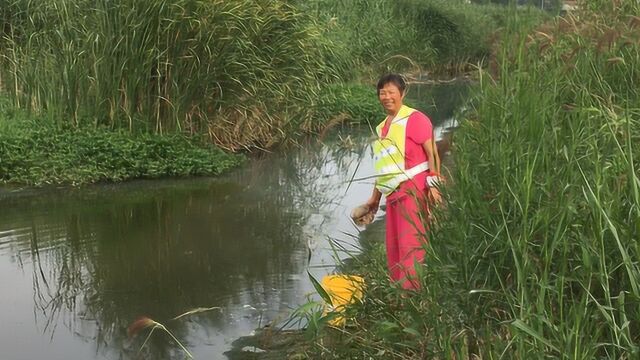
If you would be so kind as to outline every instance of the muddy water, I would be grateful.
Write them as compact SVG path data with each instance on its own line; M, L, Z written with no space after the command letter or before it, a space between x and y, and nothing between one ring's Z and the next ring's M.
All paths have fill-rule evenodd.
M158 331L142 346L148 331L143 331L133 338L127 335L127 326L142 315L164 324L197 359L223 359L233 340L266 323L283 321L314 290L307 276L307 269L317 278L332 271L338 258L345 258L358 251L358 230L348 218L349 210L369 197L371 181L350 181L371 175L371 155L366 143L371 134L368 129L343 129L322 143L313 141L253 160L241 169L223 177L182 180L139 181L122 184L90 186L78 189L54 188L31 190L0 189L0 360L34 359L183 359L186 354L169 337ZM439 132L453 124L451 118L466 89L463 84L434 87L418 87L411 95L432 118ZM193 308L213 308L205 311L171 320ZM340 243L344 250L335 252L329 244L329 238Z

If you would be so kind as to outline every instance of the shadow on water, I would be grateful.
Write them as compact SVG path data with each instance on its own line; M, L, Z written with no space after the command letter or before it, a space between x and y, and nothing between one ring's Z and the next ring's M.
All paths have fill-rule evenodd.
M318 277L332 270L336 263L327 239L345 236L356 250L358 230L348 219L350 209L367 198L371 189L371 183L347 185L353 177L370 174L370 152L365 141L370 135L367 129L348 129L350 135L336 136L320 145L312 139L298 148L285 150L256 159L242 169L217 179L139 181L115 185L100 185L76 189L42 189L16 193L0 192L0 281L7 294L0 297L1 315L0 344L4 359L42 358L57 359L184 358L184 353L169 337L158 331L138 355L145 336L127 337L127 326L142 314L162 323L198 358L222 359L234 340L269 322L282 322L313 288L306 277L307 267ZM463 93L466 86L459 89L419 89L421 98L437 99L438 109L426 109L436 124L451 117L455 106L441 106L454 94ZM220 307L222 311L212 310L174 320L175 316L197 307ZM308 263L309 249L314 252Z

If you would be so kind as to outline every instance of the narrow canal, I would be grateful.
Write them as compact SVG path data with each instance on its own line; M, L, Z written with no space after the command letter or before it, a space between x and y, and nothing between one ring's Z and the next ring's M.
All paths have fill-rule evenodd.
M370 128L340 129L322 142L310 140L302 146L266 155L223 177L180 180L140 181L111 185L98 185L80 188L52 188L15 191L0 188L0 360L39 359L137 359L146 334L132 338L127 335L128 324L144 315L165 324L197 359L224 359L232 341L267 323L284 321L314 291L306 273L308 268L317 279L335 269L336 257L345 258L358 251L358 229L349 218L350 209L368 199L372 186L371 181L350 181L371 175ZM410 95L431 118L439 135L455 124L451 117L466 96L467 84L451 84L435 86L413 85ZM166 336L159 332L150 337L142 352L142 359L183 359L185 354ZM191 308L218 308L172 320ZM337 241L348 251L335 253L328 241Z

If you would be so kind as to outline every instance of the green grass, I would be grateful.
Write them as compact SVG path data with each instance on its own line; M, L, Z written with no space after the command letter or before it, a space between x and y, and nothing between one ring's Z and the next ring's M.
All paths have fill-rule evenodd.
M309 123L305 124L305 128L311 131L318 131L337 122L344 122L350 124L371 124L375 126L380 119L381 113L380 107L374 86L369 86L358 84L337 84L325 87L319 94L317 102L312 110L314 115Z
M424 290L404 301L387 282L382 243L373 246L358 259L356 272L367 274L368 289L365 304L353 309L357 326L335 335L333 347L317 346L324 358L357 358L378 357L398 359L425 358L495 358L634 359L640 353L640 244L640 161L640 92L637 88L640 60L638 33L640 7L627 5L624 12L608 6L544 24L531 33L516 33L502 39L489 72L482 70L476 95L454 137L454 166L451 170L451 185L445 191L448 206L436 214L439 221L431 225L426 263L421 269Z
M179 131L209 135L213 141L228 144L238 122L245 120L253 125L241 129L254 133L241 145L264 144L282 128L286 128L299 117L304 116L306 105L312 102L324 78L336 79L334 64L323 63L324 54L333 52L332 45L320 37L319 24L283 0L270 0L265 2L208 0L117 1L57 0L47 2L17 0L2 3L0 17L6 25L2 30L0 68L2 90L10 97L15 106L45 114L55 121L77 125L82 121L91 125L163 133Z
M0 17L5 25L0 34L0 88L15 106L48 116L52 121L65 124L99 126L157 133L180 132L207 134L212 142L231 149L272 146L310 121L316 115L308 109L317 108L319 91L327 86L373 77L384 71L414 70L439 64L482 62L488 53L492 33L502 25L495 18L499 8L433 0L413 1L297 1L269 0L265 2L208 0L117 1L59 0L49 1L13 0L0 4Z
M83 126L79 128L54 124L45 119L33 118L21 112L16 113L5 110L0 113L0 183L10 183L34 185L55 184L69 184L76 185L108 181L121 181L139 178L178 177L191 176L209 176L218 175L242 163L243 157L239 155L230 155L200 139L177 134L162 135L146 134L132 134L126 131L97 128Z
M374 90L362 85L386 71L415 71L441 67L447 71L465 70L464 63L486 63L493 32L505 25L507 10L489 6L466 5L458 1L423 0L379 1L242 1L204 0L120 1L58 0L48 1L14 0L0 3L0 18L4 25L0 31L0 91L13 108L26 110L39 120L25 123L11 122L14 131L5 132L5 151L16 151L0 174L11 181L34 183L113 180L183 174L215 173L214 164L170 165L143 153L136 146L152 148L156 142L175 143L180 149L190 149L184 136L198 138L230 151L271 148L305 132L322 132L339 122L362 123L378 122L377 107ZM102 163L102 153L114 153L113 159L146 158L154 164L127 165L132 171L120 172L121 164L89 165L75 169L82 175L60 170L49 163L67 163L93 157L92 163ZM50 144L51 154L26 152L23 159L18 150L38 140L34 150ZM526 11L526 19L538 19L540 14ZM72 152L61 145L65 142L75 145ZM190 164L188 157L179 164ZM32 170L19 170L20 165Z
M351 59L341 69L351 69L349 65L355 65L359 71L342 74L345 78L361 75L370 76L389 71L415 71L455 73L465 69L468 64L484 64L490 53L492 42L498 32L512 21L512 12L502 6L467 4L461 1L423 0L388 0L372 2L364 0L332 1L311 0L302 5L320 21L327 23L323 35L335 43L333 57L329 62L344 63L342 59ZM527 27L540 22L548 16L544 12L531 8L523 8L515 12L519 15L518 26Z

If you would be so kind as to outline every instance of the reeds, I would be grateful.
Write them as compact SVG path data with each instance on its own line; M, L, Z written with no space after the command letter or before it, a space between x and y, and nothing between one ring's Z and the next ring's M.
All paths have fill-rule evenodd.
M436 210L439 221L430 225L426 264L419 268L423 285L422 291L409 299L398 300L398 293L388 286L381 245L363 256L358 269L367 275L368 293L358 315L359 327L350 331L341 347L334 346L325 358L346 358L345 353L363 357L463 359L525 359L536 358L588 359L600 358L633 359L640 354L640 174L640 92L637 87L640 62L640 44L633 20L640 10L637 5L628 13L584 11L577 16L555 20L531 33L512 33L502 39L496 53L495 74L480 71L478 90L453 137L455 165L451 170L452 185L444 189L448 208Z
M323 103L320 90L331 84L357 80L363 76L427 66L453 71L465 71L467 62L479 63L488 51L486 36L500 25L501 9L485 7L471 7L442 1L318 1L294 2L282 0L252 1L194 0L97 0L55 0L51 1L11 0L0 4L0 91L11 99L14 105L51 118L60 124L102 126L138 132L204 134L214 143L225 149L268 148L297 132L323 129L313 124L317 115L326 119L318 109ZM434 19L444 26L434 30Z
M408 69L414 71L421 67L431 72L445 72L455 75L466 70L468 63L475 64L484 60L490 49L490 35L505 24L508 14L506 7L468 4L462 1L422 0L387 0L374 2L363 0L333 1L310 0L304 3L303 7L321 21L327 23L324 35L336 44L333 61L342 64L345 58L350 58L355 64L371 71L375 74L386 71L402 71ZM526 8L519 10L523 17L534 23L545 16L543 12ZM354 73L342 75L348 77Z
M3 2L0 12L4 25L0 42L2 90L11 96L15 105L28 108L37 113L46 113L57 121L76 125L80 122L161 133L175 130L190 133L210 133L213 140L232 136L237 127L246 130L247 126L238 124L240 118L266 129L246 139L245 145L266 143L298 116L304 116L304 103L312 99L318 87L318 79L333 77L333 67L323 62L322 54L332 52L331 45L321 41L317 24L285 1L274 0L258 3L250 1L231 2L227 1L179 0L145 1L122 0L114 1L58 0L46 2L26 0Z
M528 37L518 36L514 42L505 41L499 58L500 78L494 80L483 74L474 111L480 121L465 123L455 136L456 152L455 187L449 190L453 203L445 225L433 234L433 250L448 265L457 267L456 280L463 284L458 295L468 321L465 325L475 333L477 356L499 355L511 358L550 357L565 358L635 358L639 350L638 323L640 316L638 224L640 220L638 169L640 107L640 94L634 85L640 60L640 45L630 24L617 14L584 13L578 18L561 19Z

